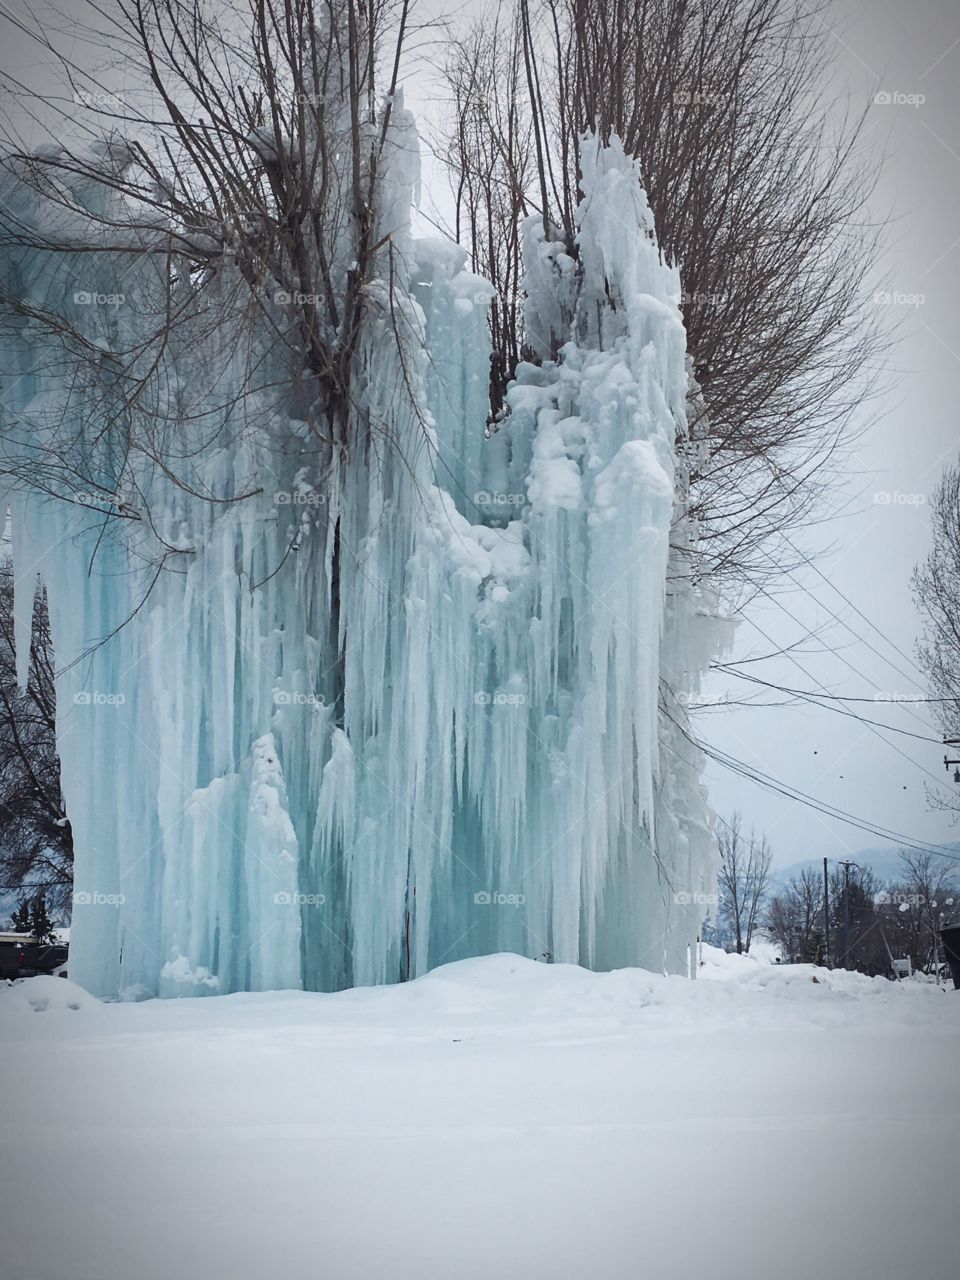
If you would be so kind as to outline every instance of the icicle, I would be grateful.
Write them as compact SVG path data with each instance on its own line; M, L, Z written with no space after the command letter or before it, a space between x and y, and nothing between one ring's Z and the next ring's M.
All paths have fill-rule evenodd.
M16 572L26 581L39 563L48 586L58 667L58 714L65 797L75 833L77 889L70 974L99 994L203 994L261 987L392 982L461 956L506 949L601 967L636 964L682 972L700 919L693 895L710 891L714 855L698 757L660 712L660 678L698 677L714 644L704 592L682 582L666 596L671 528L682 514L687 380L678 273L660 261L637 168L618 145L586 138L576 260L533 219L525 227L527 335L542 363L521 365L508 392L509 421L487 440L490 285L467 272L459 248L411 238L408 215L420 165L413 119L396 99L378 203L379 264L366 288L352 428L356 448L318 460L298 386L285 389L271 332L250 336L269 391L245 386L245 357L217 326L185 324L167 346L157 416L184 402L183 456L197 459L185 489L140 454L122 462L92 444L83 464L100 491L149 507L151 519L106 523L98 510L21 494L13 499ZM114 353L133 349L162 287L155 262L138 261L123 285L132 303L94 326L108 370ZM25 379L12 410L41 444L52 420L83 430L83 398L66 381ZM8 339L11 368L56 367L55 340L27 333ZM33 274L50 300L64 294L60 266L43 263ZM17 659L30 648L25 588L17 607ZM101 369L85 390L109 409L114 385ZM215 308L239 285L227 268L208 294ZM108 281L111 264L90 253L82 269L100 285ZM250 489L259 492L236 505L203 500Z

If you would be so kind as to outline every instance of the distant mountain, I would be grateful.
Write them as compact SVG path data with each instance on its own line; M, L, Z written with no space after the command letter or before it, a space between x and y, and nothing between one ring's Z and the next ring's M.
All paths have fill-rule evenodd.
M900 879L903 873L899 846L890 845L885 847L863 849L848 855L850 860L862 866L871 868L878 879L885 882ZM772 892L776 892L786 886L794 876L798 875L804 868L815 867L818 871L822 871L822 856L801 861L782 867L771 868L770 887ZM960 842L953 842L944 846L960 857ZM960 877L960 862L955 863L959 879ZM831 859L831 871L835 864L835 860Z

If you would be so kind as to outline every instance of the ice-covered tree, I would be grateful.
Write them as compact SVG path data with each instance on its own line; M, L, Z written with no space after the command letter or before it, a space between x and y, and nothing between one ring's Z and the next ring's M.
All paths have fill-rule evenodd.
M205 7L168 1L120 8L135 65L147 67L157 112L87 151L54 148L8 161L3 220L4 343L20 379L1 426L19 588L38 567L47 586L56 652L63 783L77 848L71 973L94 990L181 993L395 981L456 957L507 949L600 967L634 964L685 972L713 875L714 851L698 753L681 714L660 722L661 683L693 693L717 643L716 604L695 573L696 528L688 512L691 393L678 271L661 258L639 167L613 135L583 134L570 251L534 217L523 222L525 356L505 388L510 424L488 437L491 284L469 271L457 245L413 237L409 217L419 180L417 131L397 89L396 54L406 18L346 1L320 13L305 3L253 4L246 34L218 24ZM387 57L376 33L393 31Z
M877 224L869 205L879 166L862 148L866 118L834 98L835 39L816 8L789 0L722 0L705 6L681 0L518 0L495 6L462 35L448 56L446 76L453 127L443 126L436 146L453 170L456 237L469 249L473 268L493 280L491 418L496 423L507 409L502 393L524 348L521 248L515 229L522 216L536 213L548 234L575 258L580 137L588 126L618 137L640 167L658 241L684 278L681 303L697 395L692 400L689 510L698 518L697 567L738 597L797 562L797 553L781 536L809 519L874 384L884 338L863 283L877 257ZM691 553L677 538L678 561Z

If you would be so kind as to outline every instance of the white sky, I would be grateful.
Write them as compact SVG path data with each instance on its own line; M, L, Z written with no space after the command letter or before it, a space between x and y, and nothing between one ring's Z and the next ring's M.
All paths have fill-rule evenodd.
M833 548L817 565L830 584L810 570L797 575L805 589L753 610L738 631L737 654L769 651L759 626L782 645L797 641L807 628L817 629L821 646L838 650L835 656L798 657L809 677L784 659L746 670L797 688L817 689L817 681L846 696L927 694L913 661L919 622L909 589L911 571L930 546L928 498L945 464L960 455L955 388L960 370L960 218L960 9L953 0L876 0L855 6L846 0L834 6L844 25L835 28L842 70L861 99L879 88L893 95L924 95L920 105L876 105L869 128L888 148L877 199L878 213L892 210L886 264L891 292L917 297L917 303L894 306L903 326L890 359L900 376L882 408L885 414L858 446L845 516L807 534L806 549ZM919 840L940 842L960 839L960 832L945 816L928 810L923 784L946 781L941 745L880 731L892 746L858 723L819 709L739 710L702 714L700 731L717 746L829 804ZM712 802L722 813L736 806L770 835L779 862L882 845L882 840L834 822L711 765L708 777ZM874 720L939 739L922 706L875 704L856 708ZM716 680L710 690L735 696L739 681ZM881 493L900 494L900 501L878 502ZM851 606L861 611L879 630L867 625Z

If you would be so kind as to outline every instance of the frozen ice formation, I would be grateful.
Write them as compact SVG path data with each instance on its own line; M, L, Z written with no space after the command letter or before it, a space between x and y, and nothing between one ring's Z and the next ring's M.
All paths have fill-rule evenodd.
M678 271L661 260L636 165L617 144L586 139L575 258L533 218L525 226L527 340L537 358L519 366L504 427L487 436L490 285L468 272L456 245L413 238L408 217L418 164L414 123L398 107L392 124L395 158L381 176L379 220L391 252L368 290L356 361L353 449L333 448L316 427L308 391L274 352L267 320L239 327L241 284L228 264L201 285L160 254L128 255L121 280L115 255L8 247L2 256L5 287L38 309L69 315L70 338L19 314L3 326L9 388L2 409L17 584L17 654L25 665L37 572L48 592L56 653L63 785L77 850L70 975L93 993L175 995L395 982L456 959L505 950L602 969L630 965L685 973L715 869L710 817L684 707L716 645L715 609L695 570L695 533L685 516L688 379ZM4 197L21 225L69 237L75 231L11 178ZM131 398L138 339L165 305L178 319ZM87 208L120 199L105 188L82 193Z

